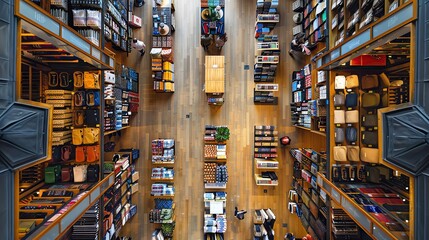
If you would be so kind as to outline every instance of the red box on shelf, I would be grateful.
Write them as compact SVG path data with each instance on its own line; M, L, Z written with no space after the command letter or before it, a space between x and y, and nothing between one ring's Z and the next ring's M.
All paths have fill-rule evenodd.
M386 55L362 55L360 56L355 58L350 61L350 66L386 66L386 59L387 61Z

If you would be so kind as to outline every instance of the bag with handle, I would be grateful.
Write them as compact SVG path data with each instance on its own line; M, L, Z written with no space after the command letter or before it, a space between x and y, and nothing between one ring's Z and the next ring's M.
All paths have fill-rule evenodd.
M93 144L98 142L99 140L99 128L84 128L83 131L83 144Z
M81 182L85 182L87 179L87 165L78 165L73 167L74 182L78 183Z
M358 123L359 121L359 111L357 110L353 110L349 111L346 111L345 120L346 123Z
M340 75L335 77L334 86L336 90L338 90L345 89L346 81L346 77L342 75Z
M87 89L100 89L100 76L98 73L92 72L84 72L84 88Z
M86 161L90 163L98 161L100 157L100 146L98 145L94 145L92 146L87 146L86 149Z
M349 144L353 143L357 141L357 129L354 127L347 127L346 130L346 139Z
M348 89L355 88L359 86L359 79L357 75L350 75L346 77L346 88Z
M76 128L72 130L72 141L73 145L82 145L83 143L84 129L82 128Z
M86 104L85 92L83 91L76 91L73 95L74 102L74 106L78 107L85 106Z
M380 94L378 93L363 93L362 98L362 107L367 108L371 108L378 107L380 103Z
M362 88L364 90L372 89L374 88L378 88L379 84L378 77L377 75L366 75L362 77L361 89Z
M54 166L49 166L45 168L45 183L54 183L58 181L59 181L61 172L61 165L52 165Z
M369 128L376 127L378 124L378 118L376 114L367 114L363 116L362 119L361 123L363 127L371 127Z
M345 122L345 111L343 110L334 110L334 124L344 124Z
M358 102L358 97L357 93L353 92L351 92L346 95L345 104L345 106L348 108L353 108L357 106Z
M100 92L98 91L87 91L86 94L86 105L89 106L99 106L100 104Z
M85 162L86 160L86 146L79 146L77 147L76 148L75 153L76 157L75 155L75 161L79 163Z
M89 165L87 169L87 181L90 182L97 182L99 179L99 165L95 164L91 164L93 165Z
M63 166L61 170L61 181L64 182L68 182L73 181L73 168L69 166Z
M61 149L61 160L64 161L69 161L73 159L74 155L74 146L72 145L63 145Z
M344 129L342 128L336 127L335 130L334 135L335 143L343 143L345 138Z
M334 95L334 107L339 107L344 106L345 102L345 95L341 92Z
M334 160L336 161L340 161L342 162L347 161L347 150L346 146L334 146L333 148L333 152Z
M372 148L362 147L360 153L360 159L365 162L372 163L379 163L379 150L376 148Z
M350 161L360 161L360 150L359 146L355 146L349 145L347 147L347 159Z
M100 124L99 113L99 109L86 109L85 112L85 121L87 126L91 126L94 127L98 124Z
M379 75L379 76L381 80L381 86L384 87L389 87L390 85L390 80L384 72L380 74Z
M84 85L84 74L82 72L78 71L77 71L73 73L74 87L78 88L82 88Z
M376 131L363 131L362 134L362 143L369 146L376 147L378 144L378 132Z
M73 119L74 127L83 127L85 123L85 111L83 110L75 110L73 114Z

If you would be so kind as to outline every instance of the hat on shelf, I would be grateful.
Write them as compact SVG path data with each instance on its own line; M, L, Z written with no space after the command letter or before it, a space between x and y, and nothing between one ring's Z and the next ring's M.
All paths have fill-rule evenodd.
M171 28L167 27L169 26L163 23L160 23L159 26L158 30L161 36L162 35L167 35L169 33L170 29Z

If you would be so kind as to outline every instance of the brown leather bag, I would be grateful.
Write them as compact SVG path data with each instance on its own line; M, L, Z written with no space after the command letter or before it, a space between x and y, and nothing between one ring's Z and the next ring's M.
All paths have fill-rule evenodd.
M365 75L364 77L363 75L361 87L364 90L376 88L378 88L379 84L378 76L376 75Z

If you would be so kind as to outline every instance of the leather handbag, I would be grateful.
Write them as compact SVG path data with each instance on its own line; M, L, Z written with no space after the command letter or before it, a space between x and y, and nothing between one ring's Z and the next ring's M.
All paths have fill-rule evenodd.
M100 169L98 164L92 164L94 165L89 165L87 169L87 181L90 182L97 182L99 179L99 169Z
M342 128L336 127L335 130L334 135L335 143L343 143L345 138L344 129Z
M76 146L75 155L75 161L79 163L85 162L86 160L86 146L78 146L77 148Z
M345 76L341 75L335 77L334 86L335 84L335 89L338 90L345 89L346 81L346 80Z
M357 141L357 129L354 127L347 127L346 130L346 139L349 144L353 143Z
M357 106L358 102L358 94L354 92L351 92L346 95L345 104L345 106L348 108L352 108Z
M339 107L344 106L345 102L345 96L344 94L340 92L340 93L335 94L334 97L334 107Z
M72 167L68 166L63 166L61 170L61 181L64 182L68 182L73 181L73 171Z
M85 182L87 179L87 165L78 165L73 167L74 182Z
M378 144L378 132L376 131L363 131L362 134L362 143L369 146L376 147Z
M84 129L82 128L76 128L72 130L72 141L73 145L82 145L83 143Z
M359 111L357 110L352 110L350 111L346 111L345 116L345 122L348 123L358 123L359 121Z
M86 105L89 106L99 106L100 104L100 92L98 91L87 91L86 94Z
M349 161L360 161L360 150L359 146L355 146L349 145L347 147L347 157Z
M362 88L364 90L376 88L378 88L379 84L378 77L377 75L366 75L362 77L361 89Z
M83 110L75 110L73 114L73 122L74 127L83 127L85 123L85 111Z
M77 71L73 73L74 87L78 88L82 88L84 85L84 74L82 72L78 71Z
M372 148L362 147L360 153L360 157L361 161L367 162L370 163L379 163L379 152L378 148Z
M336 161L340 161L342 162L347 161L347 150L346 146L334 146L333 148L333 152L334 160Z
M75 92L73 96L74 102L74 106L79 107L84 106L86 105L85 100L86 100L85 96L85 92L83 91L78 91L76 92Z
M362 96L362 107L367 108L371 108L378 107L380 103L380 97L379 93L363 93Z
M100 76L98 73L92 72L84 72L84 88L87 89L100 89Z
M334 124L344 124L345 122L345 111L343 110L334 110Z
M100 147L99 145L96 145L92 146L86 146L86 161L90 163L98 161L100 157Z
M98 142L99 140L99 133L100 129L98 128L84 128L83 131L83 144L93 144Z
M61 156L61 152L62 146L53 146L52 149L52 162L58 162L62 161Z
M355 88L359 86L359 79L357 75L350 75L346 77L346 88L348 89Z
M363 127L376 127L378 124L378 118L376 114L367 114L363 116L362 119L361 123Z
M73 159L74 151L74 146L72 145L65 145L61 147L61 160L64 161L69 161Z
M45 168L45 183L54 183L58 181L59 181L61 172L61 165L55 165L53 166L49 166Z
M86 109L85 112L85 121L87 126L94 126L94 127L98 124L100 124L99 113L99 109Z

